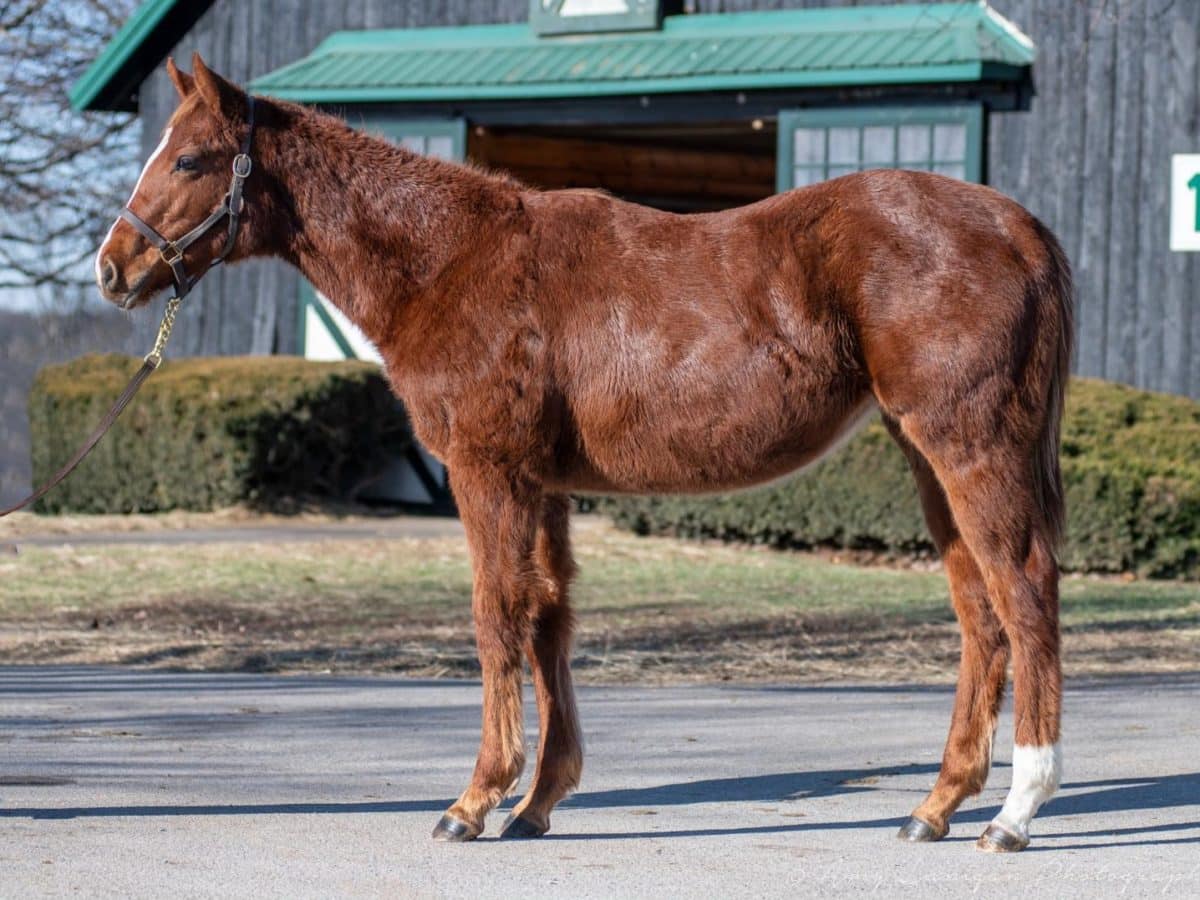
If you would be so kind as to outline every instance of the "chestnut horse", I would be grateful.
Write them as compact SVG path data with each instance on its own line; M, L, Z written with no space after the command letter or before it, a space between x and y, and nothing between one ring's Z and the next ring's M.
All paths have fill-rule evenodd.
M939 778L899 835L910 841L938 840L960 802L984 787L1009 659L1016 689L1012 791L977 845L992 851L1024 848L1031 819L1059 782L1060 679L1056 547L1064 517L1058 457L1059 426L1073 334L1070 268L1056 240L1031 214L991 189L930 174L886 169L855 174L715 214L676 215L628 203L594 190L540 191L478 168L422 157L300 105L249 96L195 59L192 76L167 63L181 100L130 199L130 208L161 235L183 236L219 204L234 157L248 140L253 166L230 259L275 255L293 264L375 343L421 442L447 465L473 557L473 612L483 683L482 738L471 782L433 831L438 840L467 841L483 832L486 815L519 783L525 760L521 705L524 661L531 667L540 724L535 776L501 834L519 838L546 833L554 805L579 783L583 755L569 662L573 620L567 593L575 570L568 538L568 492L639 493L728 491L779 479L818 459L876 408L911 465L929 527L942 556L963 638L957 695ZM103 294L126 308L142 305L172 283L172 271L140 231L120 218L99 250L96 267ZM187 247L182 265L198 273L223 250L226 235L219 227Z

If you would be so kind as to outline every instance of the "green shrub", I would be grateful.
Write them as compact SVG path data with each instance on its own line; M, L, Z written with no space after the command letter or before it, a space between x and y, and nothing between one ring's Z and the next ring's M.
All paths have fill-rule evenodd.
M406 417L376 366L362 362L318 363L290 357L190 358L163 364L101 443L75 473L40 502L39 511L107 513L180 509L203 510L240 503L268 505L306 496L348 500L377 476L385 465L412 444ZM141 361L121 355L95 355L40 371L29 401L34 479L39 484L58 468L92 430Z
M1062 462L1069 522L1061 560L1068 571L1135 572L1145 576L1200 578L1200 404L1185 398L1156 394L1095 380L1075 379L1071 384L1064 423ZM904 554L933 552L907 464L881 424L876 421L830 458L802 474L771 487L743 493L707 497L599 498L596 508L611 515L618 525L643 533L665 533L793 547L869 548Z

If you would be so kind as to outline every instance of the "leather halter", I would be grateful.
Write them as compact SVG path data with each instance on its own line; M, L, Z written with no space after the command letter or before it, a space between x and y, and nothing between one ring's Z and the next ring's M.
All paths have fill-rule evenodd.
M242 195L244 184L252 169L251 150L254 126L254 99L248 96L248 130L240 151L233 161L231 186L223 200L204 221L176 241L167 240L126 206L119 215L140 232L159 252L163 260L171 269L176 289L175 295L168 302L154 347L101 422L68 461L51 476L49 480L20 502L0 510L0 519L35 502L64 480L94 448L132 400L142 385L162 362L163 355L181 300L209 270L222 262L231 253L236 240L240 217L244 204ZM226 216L229 220L227 238L222 250L201 273L189 277L183 265L184 252Z
M220 203L205 220L181 237L174 241L167 239L125 205L119 216L131 225L157 249L163 261L170 267L175 284L176 298L181 300L211 268L223 262L232 251L237 237L240 216L244 205L242 193L245 182L252 170L251 150L254 130L254 99L248 95L248 130L239 152L232 163L232 178L229 190ZM183 261L185 251L227 216L228 234L222 250L209 264L208 268L194 276L188 276Z

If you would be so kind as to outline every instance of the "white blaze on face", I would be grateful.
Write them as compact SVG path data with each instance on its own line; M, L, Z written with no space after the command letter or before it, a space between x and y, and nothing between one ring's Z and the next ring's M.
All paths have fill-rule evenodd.
M158 145L145 164L132 191L126 206L131 208L149 168L165 149L169 141L172 130L169 126L164 132ZM104 254L104 249L110 239L115 228L120 219L118 218L111 226L100 246L95 261L95 270L97 281L102 282L101 265L101 260Z
M1011 788L1002 809L992 823L1022 838L1027 840L1029 823L1042 804L1054 794L1060 783L1062 763L1061 749L1059 743L1051 745L1037 746L1015 745L1013 753L1013 772Z

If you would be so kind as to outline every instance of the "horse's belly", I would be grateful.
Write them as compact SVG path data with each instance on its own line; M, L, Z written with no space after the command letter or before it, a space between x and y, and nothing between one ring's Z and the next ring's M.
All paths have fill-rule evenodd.
M768 404L749 403L722 416L698 421L673 409L673 415L652 416L639 426L621 430L582 425L577 436L575 454L560 460L561 468L551 480L557 489L619 493L705 493L743 489L780 479L816 462L846 441L876 408L872 397L868 394L843 402L834 402L819 410L811 404L790 414L775 414Z

